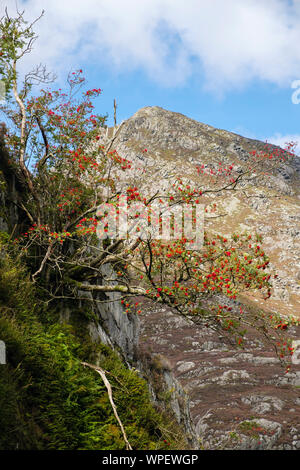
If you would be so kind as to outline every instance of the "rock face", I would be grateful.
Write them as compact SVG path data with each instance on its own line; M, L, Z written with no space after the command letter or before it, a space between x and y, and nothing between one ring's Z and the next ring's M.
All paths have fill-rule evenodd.
M117 292L113 292L102 295L94 294L95 313L100 321L96 324L92 321L89 326L91 338L95 341L100 341L110 346L119 351L125 360L132 362L134 357L138 342L139 334L139 321L136 315L132 314L125 314L124 309L121 303L121 294ZM105 282L104 279L115 279L116 275L110 265L104 265L102 269L103 278L101 282ZM109 281L110 285L115 281Z
M140 355L147 351L148 355L164 357L168 362L170 372L181 387L189 402L191 422L199 448L211 449L300 449L300 365L294 365L290 372L286 373L274 351L257 336L257 332L249 330L244 350L235 349L216 333L205 327L200 328L166 309L158 306L148 305L141 317ZM289 334L296 339L300 334L300 328L295 328Z
M135 364L148 379L155 401L159 394L153 385L156 373L164 383L164 391L169 390L170 402L179 422L184 425L192 446L208 449L300 449L300 366L295 364L291 372L286 374L273 350L258 338L256 331L248 330L245 350L232 349L226 341L208 328L198 327L161 306L144 304ZM225 167L233 165L237 173L244 171L249 162L249 151L265 151L265 144L197 122L177 113L170 112L157 107L148 107L140 110L131 118L123 123L114 135L112 129L107 129L103 139L113 138L112 147L123 157L132 161L135 185L150 193L158 189L163 191L174 177L179 176L201 188L206 182L199 172L195 171L196 167L210 168L219 164ZM254 295L244 299L267 311L288 315L300 316L300 267L299 186L300 158L289 164L284 162L265 180L258 178L244 183L241 191L217 194L212 198L225 216L212 220L206 219L206 229L227 236L235 230L257 232L263 234L263 247L270 257L272 267L278 274L272 297L264 302ZM300 331L295 328L291 333L294 339L300 339Z

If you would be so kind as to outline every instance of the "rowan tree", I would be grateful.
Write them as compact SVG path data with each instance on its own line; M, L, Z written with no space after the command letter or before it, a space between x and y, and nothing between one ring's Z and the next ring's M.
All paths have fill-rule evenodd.
M148 175L138 175L131 161L120 156L113 146L118 128L109 136L105 117L94 114L93 100L101 96L101 88L88 89L81 69L68 74L66 90L49 88L55 78L41 65L20 80L18 63L26 53L30 53L37 37L33 29L34 23L28 25L22 12L12 19L6 12L0 23L1 44L0 55L0 71L6 86L6 104L1 107L8 123L3 132L5 146L1 154L2 181L5 198L3 216L6 220L10 237L9 245L27 264L33 280L41 290L47 303L65 299L79 299L83 292L102 293L119 292L124 311L140 313L142 309L142 298L168 305L175 313L213 328L232 332L238 343L242 343L246 325L255 325L269 340L289 324L275 315L243 315L241 307L238 315L229 302L238 298L239 293L252 290L267 298L272 294L272 273L268 272L269 259L261 244L261 237L255 233L235 233L229 238L205 232L202 248L195 250L183 231L178 238L162 239L161 232L163 223L170 223L172 234L180 222L173 217L167 219L155 208L168 204L170 208L190 206L190 224L195 224L196 205L204 204L207 210L211 194L240 190L248 179L261 177L281 164L283 159L292 156L291 149L281 154L271 148L249 154L248 167L242 171L236 171L234 164L227 167L195 167L195 173L199 175L199 186L177 177L166 191L150 194L136 184ZM131 232L121 238L109 225L109 207L116 216L122 209L122 203L127 205ZM144 227L154 220L158 229L156 237ZM104 266L110 266L113 274L111 278L104 274ZM210 301L216 297L231 300L215 304ZM98 207L106 203L107 211L99 212ZM44 87L36 93L36 85Z

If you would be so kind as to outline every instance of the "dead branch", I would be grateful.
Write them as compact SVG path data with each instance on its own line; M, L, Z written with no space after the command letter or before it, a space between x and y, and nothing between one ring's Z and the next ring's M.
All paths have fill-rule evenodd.
M115 416L121 429L126 446L126 450L132 450L132 448L127 438L127 436L125 430L117 412L117 410L113 400L112 393L112 389L110 383L107 378L105 372L102 368L99 367L85 362L81 362L82 365L90 368L96 371L101 377L107 389L110 402Z
M43 259L39 269L32 275L32 280L34 281L36 276L41 273L46 262L50 255L52 250L53 244L51 243L48 247L47 251Z

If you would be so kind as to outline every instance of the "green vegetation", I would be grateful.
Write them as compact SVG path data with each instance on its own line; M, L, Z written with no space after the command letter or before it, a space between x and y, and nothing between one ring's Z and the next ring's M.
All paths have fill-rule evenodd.
M125 443L120 429L112 410L104 384L98 374L82 365L81 361L93 361L105 370L112 387L114 400L131 446L135 449L154 449L179 448L184 445L179 435L174 436L174 426L169 417L164 416L152 407L145 381L139 377L135 371L127 369L115 352L106 346L92 344L85 333L84 322L78 320L79 311L75 312L74 319L68 324L49 322L43 306L25 270L16 259L7 255L2 246L0 260L0 338L6 343L7 357L7 365L0 365L0 449L94 449L108 450L125 449Z
M247 435L252 438L257 439L259 438L259 433L264 433L265 435L265 430L259 425L255 419L251 419L251 421L244 421L238 425L242 433Z

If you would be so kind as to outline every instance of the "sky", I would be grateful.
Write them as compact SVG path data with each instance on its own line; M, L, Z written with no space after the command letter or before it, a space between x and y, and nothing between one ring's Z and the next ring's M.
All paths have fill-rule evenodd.
M299 142L296 152L300 154L300 0L19 0L0 0L0 17L7 7L10 15L15 16L17 6L29 21L38 17L44 8L45 14L33 27L39 37L31 54L26 56L21 66L21 71L29 70L39 63L45 64L49 70L56 73L59 86L63 85L69 71L82 68L89 88L102 88L102 93L96 103L96 112L103 115L108 114L108 125L113 125L113 99L117 101L117 122L124 121L144 106L159 106L168 110L178 112L198 121L248 137L270 142L284 147L288 141Z

